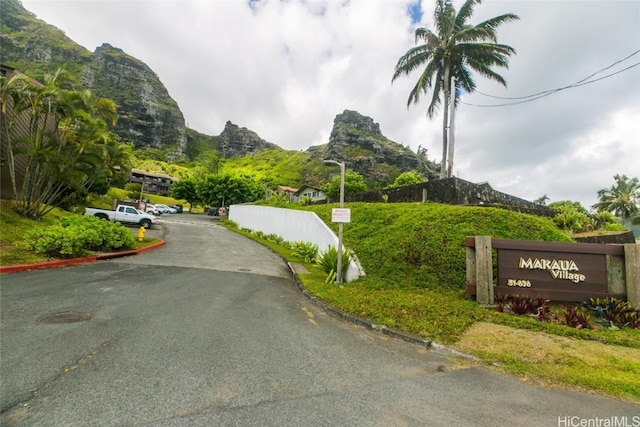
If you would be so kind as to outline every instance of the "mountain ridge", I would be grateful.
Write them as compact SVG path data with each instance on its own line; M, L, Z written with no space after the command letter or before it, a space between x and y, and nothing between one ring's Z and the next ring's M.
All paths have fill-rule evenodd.
M91 90L98 96L113 99L118 105L119 117L113 131L137 149L161 149L170 161L194 160L206 150L216 150L222 159L250 155L266 150L283 149L275 143L266 141L254 131L228 121L220 135L207 135L188 128L182 112L154 71L143 62L106 42L92 52L77 44L57 28L41 20L24 8L19 0L5 0L1 36L4 63L36 78L53 69L63 66L69 70L78 83ZM345 110L335 117L329 141L324 145L308 147L309 158L319 163L328 158L345 161L349 167L363 175L368 183L375 186L388 185L402 172L415 171L430 179L437 177L437 165L426 158L426 151L421 158L409 149L385 137L373 119L351 110Z

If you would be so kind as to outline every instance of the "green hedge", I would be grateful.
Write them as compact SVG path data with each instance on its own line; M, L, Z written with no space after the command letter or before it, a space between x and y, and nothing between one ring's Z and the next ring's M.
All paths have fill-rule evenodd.
M62 258L72 258L86 256L96 251L105 252L126 250L134 247L135 241L132 232L120 223L103 220L90 216L69 216L61 219L59 223L45 228L29 230L25 235L25 240L19 245L24 249L51 257Z

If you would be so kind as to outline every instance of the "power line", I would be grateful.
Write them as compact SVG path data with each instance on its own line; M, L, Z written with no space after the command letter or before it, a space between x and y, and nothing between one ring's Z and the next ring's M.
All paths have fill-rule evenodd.
M495 96L476 91L475 92L485 96L497 99L518 100L522 100L517 102L512 102L500 104L473 104L464 102L460 102L465 105L479 107L498 107L516 105L533 101L550 95L560 91L582 86L596 82L611 77L640 65L640 63L636 63L621 70L593 80L588 80L593 77L638 54L640 51L639 49L626 57L617 61L606 67L601 69L582 79L576 82L566 86L554 89L547 90L530 95L519 97L503 97Z
M639 53L640 53L640 50L638 50L624 58L619 60L608 66L593 73L587 77L574 83L570 85L565 86L561 88L548 90L540 92L530 95L519 97L503 97L490 95L479 91L474 92L493 98L500 99L514 99L514 100L531 98L543 94L557 91L563 89L572 87L581 83L600 73L605 71L626 60Z

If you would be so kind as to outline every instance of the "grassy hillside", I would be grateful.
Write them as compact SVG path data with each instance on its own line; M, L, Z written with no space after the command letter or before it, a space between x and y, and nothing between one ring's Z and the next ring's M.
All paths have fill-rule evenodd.
M379 278L380 286L414 286L420 288L435 288L456 291L464 291L465 273L465 257L464 240L466 236L489 235L495 238L549 241L572 241L569 237L558 229L551 220L496 208L456 206L432 203L426 204L403 203L399 204L373 204L357 203L348 205L351 209L351 223L344 225L344 239L347 246L357 247L357 254L366 271ZM332 205L317 205L304 208L314 211L330 225Z
M15 243L21 241L26 231L33 228L40 227L46 227L57 223L62 216L69 215L69 213L56 209L47 214L42 220L38 221L33 220L22 217L15 213L11 208L11 201L5 200L0 200L0 265L10 265L38 263L48 261L49 259L41 255L29 253L15 247Z
M470 325L486 317L486 312L465 294L466 266L465 236L488 235L498 238L556 241L571 241L569 237L555 227L551 220L495 208L455 206L432 203L424 204L378 204L354 203L347 206L351 209L351 223L344 225L344 246L355 251L367 275L342 287L328 286L312 278L308 284L311 291L348 312L368 319L376 323L403 330L438 342L449 343L457 341ZM337 232L337 224L331 223L331 210L336 205L315 205L300 208L314 212Z
M222 163L222 171L242 173L254 177L259 181L263 181L274 188L278 185L297 187L305 183L318 186L330 180L331 172L335 173L334 169L323 166L320 158L313 158L312 153L306 152L276 149L272 149L238 158L224 159Z

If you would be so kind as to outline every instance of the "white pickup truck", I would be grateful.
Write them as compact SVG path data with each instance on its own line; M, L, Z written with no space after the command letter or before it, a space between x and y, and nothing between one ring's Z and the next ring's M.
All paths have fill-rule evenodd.
M103 219L107 219L124 223L137 224L145 228L150 228L155 223L156 218L150 214L144 213L133 207L125 205L118 205L115 210L92 208L86 208L84 214L97 217Z

